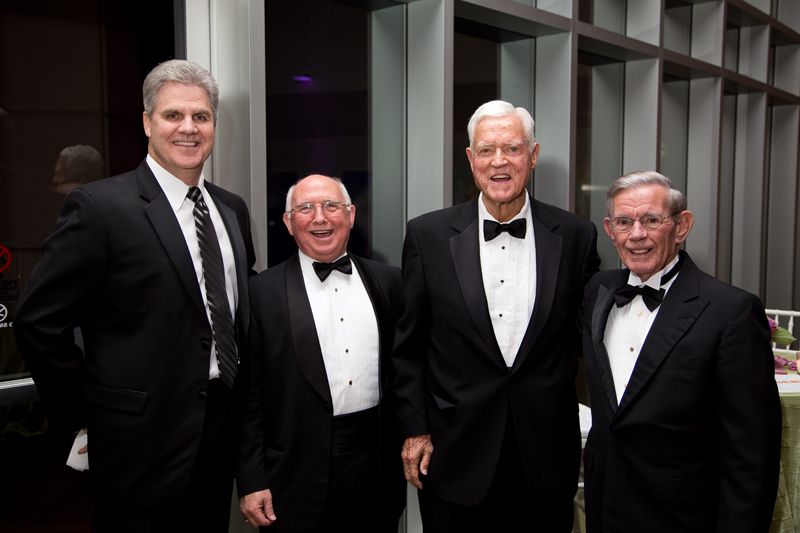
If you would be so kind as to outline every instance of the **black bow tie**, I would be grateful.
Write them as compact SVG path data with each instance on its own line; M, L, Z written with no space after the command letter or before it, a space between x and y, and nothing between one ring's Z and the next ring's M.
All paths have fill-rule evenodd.
M665 288L656 289L647 285L635 286L626 284L617 288L614 297L617 307L622 307L630 303L636 295L641 295L644 302L648 309L652 311L660 305L666 292ZM678 273L683 261L684 255L681 254L678 261L672 269L662 277L660 282L662 287L667 283Z
M647 285L639 286L633 286L628 284L624 284L618 288L614 296L617 307L622 307L630 303L636 295L641 295L644 303L651 312L659 306L665 293L665 289L656 289Z
M489 220L484 220L484 237L485 241L490 241L504 232L508 232L513 237L523 239L526 234L526 221L523 217L522 219L517 219L509 223L500 223Z
M348 275L352 274L352 267L349 255L346 255L331 263L318 262L314 261L312 265L320 281L324 282L333 270L338 270L338 271Z

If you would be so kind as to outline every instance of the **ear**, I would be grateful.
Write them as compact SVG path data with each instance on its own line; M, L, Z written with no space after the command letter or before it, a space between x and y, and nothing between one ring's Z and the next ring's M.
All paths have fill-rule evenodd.
M676 225L675 242L678 244L683 243L687 238L693 226L694 220L693 213L687 210L680 213Z
M350 225L350 229L352 229L354 225L355 218L356 208L355 204L351 204L349 208L348 217L349 215Z
M294 236L291 220L290 215L290 213L285 212L283 215L283 222L291 236Z
M613 242L614 242L614 238L613 233L611 226L611 222L609 217L605 217L603 220L603 225L605 232L612 241Z
M143 125L145 134L149 139L151 135L150 128L150 118L146 112L142 112L143 121Z
M467 147L465 151L471 168L474 172L473 163L473 155L470 147Z
M540 150L540 143L536 142L532 153L531 162L531 169L533 170L535 167L537 163Z

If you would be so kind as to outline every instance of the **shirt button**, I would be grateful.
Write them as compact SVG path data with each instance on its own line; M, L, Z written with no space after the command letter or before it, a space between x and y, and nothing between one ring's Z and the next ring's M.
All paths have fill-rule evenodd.
M501 313L499 313L499 317L503 317L503 314Z
M349 349L345 349L345 353L349 353Z
M344 318L342 317L340 317L340 322L343 322L344 320Z
M630 352L634 352L634 347L630 347L629 350Z
M348 383L348 385L352 386L352 380L349 380Z
M502 285L504 282L504 280L501 279L500 282Z
M502 246L501 249L504 250L507 248L504 246Z

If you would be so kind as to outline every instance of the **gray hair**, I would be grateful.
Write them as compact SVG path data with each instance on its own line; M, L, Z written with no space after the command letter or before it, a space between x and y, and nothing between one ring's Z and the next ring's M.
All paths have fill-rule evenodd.
M643 186L650 185L658 185L664 187L666 191L667 206L672 217L687 209L687 201L685 195L675 187L672 181L667 177L655 171L649 170L641 170L626 174L614 181L609 188L607 193L606 206L607 213L609 217L613 216L613 200L621 192Z
M318 174L311 174L300 179L293 184L289 189L287 193L285 207L285 211L291 218L291 214L293 195L296 188L299 183L309 177L316 175L324 176L334 181L338 186L341 194L346 204L352 205L351 198L345 186L340 178Z
M474 139L475 131L479 122L484 118L489 117L501 117L509 115L516 115L522 123L526 138L528 142L529 150L532 152L536 144L534 133L535 123L533 118L529 112L523 107L515 107L511 104L505 101L499 100L493 100L485 103L478 107L469 120L467 128L469 138L470 148L474 150Z
M145 111L150 118L156 106L158 94L162 87L169 83L177 83L199 87L205 90L212 108L214 121L216 124L219 101L219 89L217 83L208 71L198 64L186 60L174 59L158 64L145 78L143 86L143 102Z
M62 160L64 164L65 175L69 178L69 183L83 183L96 180L102 178L104 173L103 162L102 157L98 150L89 145L72 145L64 148L57 157Z

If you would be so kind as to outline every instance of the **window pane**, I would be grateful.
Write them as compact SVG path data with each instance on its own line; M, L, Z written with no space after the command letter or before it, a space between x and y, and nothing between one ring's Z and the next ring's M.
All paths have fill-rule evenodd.
M297 2L268 2L266 8L267 45L268 265L278 264L296 252L296 246L282 222L287 189L299 179L312 172L341 177L357 207L355 225L350 236L349 250L359 255L394 260L383 250L386 243L374 243L373 211L377 199L389 199L389 206L401 207L394 213L388 213L395 226L402 229L402 176L402 167L387 177L383 161L375 161L371 154L371 144L377 142L388 145L386 150L403 153L402 120L381 120L383 116L402 115L404 94L374 94L372 74L375 69L382 69L385 76L402 76L403 61L380 62L375 54L389 54L394 49L402 60L403 37L402 18L393 23L392 18L351 3L341 3L330 0L304 0ZM389 49L373 50L372 43L377 40ZM375 175L376 166L383 169L378 180ZM385 132L399 132L387 140ZM389 10L405 8L389 6Z

